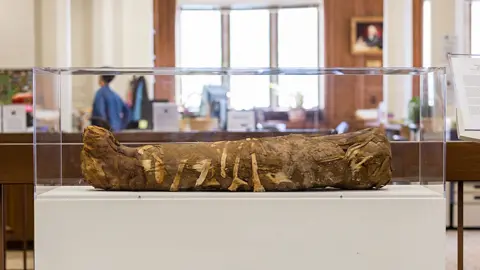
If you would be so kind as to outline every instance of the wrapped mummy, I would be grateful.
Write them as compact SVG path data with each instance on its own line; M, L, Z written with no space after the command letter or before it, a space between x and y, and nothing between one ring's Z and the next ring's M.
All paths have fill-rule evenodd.
M109 130L95 126L89 126L83 132L83 148L81 154L81 169L85 180L95 188L106 190L143 191L251 191L259 192L268 191L305 191L329 188L362 190L369 189L378 189L389 183L392 177L390 144L383 132L379 129L373 128L344 134L323 136L313 135L291 135L261 138L250 138L234 141L179 143L169 143L154 145L149 145L133 148L121 145Z

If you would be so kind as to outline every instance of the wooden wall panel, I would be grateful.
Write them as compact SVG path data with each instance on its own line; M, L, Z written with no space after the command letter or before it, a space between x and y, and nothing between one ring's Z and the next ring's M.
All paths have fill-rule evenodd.
M368 60L382 60L382 56L374 56L352 55L350 46L351 26L351 18L361 16L383 16L383 0L324 0L325 20L325 53L326 57L325 62L326 67L365 67ZM325 101L325 109L328 125L329 127L333 127L342 121L346 121L350 122L355 120L355 110L360 109L376 108L378 104L383 98L383 81L381 76L372 76L368 77L360 76L330 76L326 78Z
M176 0L154 0L154 40L155 62L155 67L175 67L176 63L175 54L176 43L175 42L175 32L177 17L177 9ZM163 99L171 101L174 101L175 97L175 80L174 76L155 76L155 86L154 95L155 99Z
M424 0L412 0L413 2L413 62L413 67L422 67L423 63L422 58L423 60L423 4ZM420 77L416 76L413 79L413 83L412 96L419 96L420 90Z

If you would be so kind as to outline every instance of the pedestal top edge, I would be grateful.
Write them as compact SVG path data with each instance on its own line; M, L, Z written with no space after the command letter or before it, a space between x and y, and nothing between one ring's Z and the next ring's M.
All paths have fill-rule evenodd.
M379 190L359 191L330 190L326 191L294 192L264 192L260 193L248 192L145 192L102 191L89 186L71 186L49 187L37 187L36 194L36 200L136 200L140 199L155 200L223 200L234 199L241 200L243 199L254 200L258 199L263 200L268 199L272 200L309 199L367 199L424 198L443 198L445 194L433 190L427 186L415 185L390 185Z

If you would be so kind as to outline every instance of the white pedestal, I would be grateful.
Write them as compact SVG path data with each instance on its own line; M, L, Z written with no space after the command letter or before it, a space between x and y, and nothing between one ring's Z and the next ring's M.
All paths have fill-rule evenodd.
M96 191L88 187L59 187L39 195L35 201L35 270L85 270L98 269L121 270L150 270L154 269L177 270L316 270L320 269L337 270L353 269L361 270L436 270L445 268L445 201L443 197L423 186L389 186L386 190L363 192L343 192L339 191L294 193L220 193L108 192Z

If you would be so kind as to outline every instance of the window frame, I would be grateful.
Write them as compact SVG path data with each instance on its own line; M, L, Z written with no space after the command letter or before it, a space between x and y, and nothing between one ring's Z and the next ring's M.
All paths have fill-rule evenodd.
M191 11L196 10L200 11L205 10L220 10L221 12L221 51L221 67L226 68L230 68L230 11L235 10L247 10L266 9L270 11L269 29L270 47L270 68L277 68L279 59L278 48L278 10L283 9L292 9L317 8L317 28L318 44L317 42L318 67L324 66L324 22L324 16L323 3L321 0L319 3L313 4L294 5L282 6L243 6L232 8L227 8L216 6L206 6L184 5L179 7L179 12L186 10ZM317 105L320 110L324 110L325 100L325 79L319 75L317 91L319 92ZM270 100L269 104L271 109L275 109L279 108L279 96L274 89L270 88L269 91ZM222 86L230 89L230 76L222 76ZM278 84L278 75L270 75L270 84ZM177 83L176 93L181 95L181 83ZM181 101L182 97L178 97L176 100ZM180 48L179 42L177 47ZM181 36L178 32L177 36ZM182 27L177 27L178 30Z
M188 96L195 94L190 92L187 97L187 99L185 95L185 91L184 87L185 81L182 80L181 76L175 76L175 81L176 85L175 90L175 99L177 104L181 104L183 106L188 104ZM181 25L182 19L181 21L182 14L178 12L177 21L177 28L176 39L177 43L176 48L176 66L183 66L182 59L183 58L182 51L182 34L181 29L182 29ZM223 31L222 25L220 20L220 30L219 34L221 35ZM220 48L223 48L223 41L221 36L220 39ZM223 60L222 55L220 55L220 64ZM222 14L220 13L218 17L221 21ZM183 109L189 109L192 107L187 106ZM211 11L209 10L198 10L201 11ZM199 94L201 95L201 89ZM191 11L190 9L186 11ZM199 100L200 104L200 98ZM192 66L187 66L190 67Z

